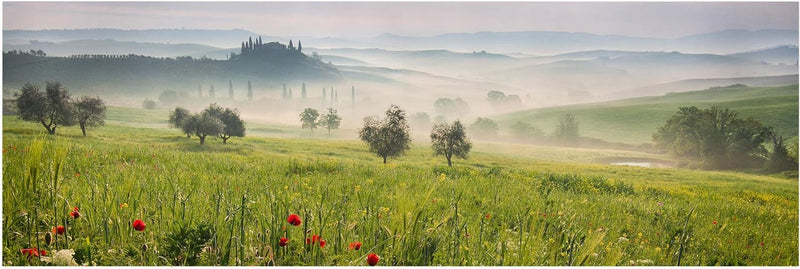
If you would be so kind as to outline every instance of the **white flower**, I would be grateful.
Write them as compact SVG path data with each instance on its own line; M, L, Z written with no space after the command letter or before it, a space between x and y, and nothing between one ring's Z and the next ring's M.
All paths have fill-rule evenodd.
M77 266L78 264L74 261L73 257L75 253L73 249L62 249L64 250L59 250L54 252L51 257L42 257L41 260L45 262L51 263L57 266Z
M618 242L618 243L627 242L629 241L629 239L625 237L619 237Z

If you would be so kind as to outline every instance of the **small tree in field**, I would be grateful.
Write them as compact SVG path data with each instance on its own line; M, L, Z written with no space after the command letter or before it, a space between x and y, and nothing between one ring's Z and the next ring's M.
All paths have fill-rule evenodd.
M183 121L190 117L190 112L186 109L181 107L177 107L172 111L170 112L169 119L169 123L172 128L182 129L187 136L187 138L191 138L192 131L183 130L183 125L184 127Z
M59 82L48 82L44 93L41 92L38 86L27 83L22 88L20 93L16 94L16 106L19 114L18 117L23 120L41 123L47 130L49 134L55 134L57 126L70 126L74 124L73 117L73 108L68 90L62 86Z
M328 130L328 135L332 129L338 129L340 125L342 118L337 115L337 110L333 108L328 108L328 113L322 115L319 121L320 125L324 127Z
M559 123L554 133L554 136L562 140L567 141L573 141L577 140L578 136L578 123L576 119L574 114L570 113L566 113L560 120L559 118Z
M191 116L184 121L184 125L183 130L188 130L192 132L200 138L200 144L204 144L205 138L208 136L215 136L222 132L224 127L221 121L217 118L213 116L206 112L199 114L195 114Z
M311 130L313 134L313 129L317 128L318 124L317 120L319 116L319 114L317 110L312 108L306 108L300 115L300 119L302 123L302 128L305 129L311 129Z
M483 138L493 138L497 136L497 132L498 128L496 123L492 120L487 118L481 118L479 117L474 123L470 125L470 131L478 137Z
M223 125L223 130L216 135L223 140L223 144L226 144L227 140L233 136L240 137L244 137L245 131L244 122L240 118L238 110L234 109L226 108L224 109L216 104L212 104L203 112L209 114L214 117L220 120Z
M410 147L411 138L410 137L410 130L406 118L406 113L397 106L393 105L385 112L386 119L379 119L375 117L368 117L364 119L364 126L359 132L360 139L369 145L370 151L383 158L384 165L389 157L398 157L405 153Z
M446 123L434 125L433 130L431 134L432 148L434 152L434 156L444 155L448 162L448 166L452 166L451 158L454 156L464 159L466 159L472 146L466 135L465 129L460 121L456 121L451 125Z
M104 124L105 113L106 109L103 100L98 97L90 97L84 96L79 99L75 106L75 116L82 131L83 136L86 136L86 127L92 127L102 125Z
M152 110L156 108L156 102L150 99L146 99L142 102L142 106L144 109L151 110Z

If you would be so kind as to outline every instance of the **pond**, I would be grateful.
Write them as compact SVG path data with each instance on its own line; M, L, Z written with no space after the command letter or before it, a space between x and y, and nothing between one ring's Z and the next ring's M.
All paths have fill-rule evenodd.
M620 156L618 157L608 157L600 158L596 160L598 163L602 163L606 164L624 166L632 166L654 168L670 168L675 166L671 161L667 160L657 159L653 158L637 157L624 157Z

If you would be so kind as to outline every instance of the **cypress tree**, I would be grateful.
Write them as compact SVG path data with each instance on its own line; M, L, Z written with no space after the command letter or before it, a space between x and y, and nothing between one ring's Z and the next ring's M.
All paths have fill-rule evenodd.
M298 52L302 52L302 45L300 41L298 39Z
M283 85L283 99L287 99L288 98L288 94L285 82Z
M248 79L248 91L247 93L248 97L248 101L252 101L253 99L253 94L251 82Z
M233 81L229 80L229 95L231 100L235 99L234 98L234 93L233 89L232 82Z
M302 99L306 99L306 86L304 82L303 81L301 91Z

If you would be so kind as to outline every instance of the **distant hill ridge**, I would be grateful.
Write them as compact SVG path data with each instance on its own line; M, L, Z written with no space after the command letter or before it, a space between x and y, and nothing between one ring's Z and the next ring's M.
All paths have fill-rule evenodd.
M205 85L206 90L211 85L217 85L220 89L230 81L238 85L246 85L249 80L254 84L254 89L277 89L284 83L305 81L310 82L334 82L343 79L338 69L322 62L318 58L306 56L298 49L275 42L262 44L257 51L255 44L248 45L248 49L243 48L240 54L235 54L228 60L199 59L190 57L161 58L133 55L76 55L69 57L50 57L17 52L3 53L3 78L4 90L19 88L25 83L29 82L42 85L47 81L59 81L75 91L110 94L146 95L157 94L164 90L169 89L194 93L200 85Z
M575 32L535 31L501 32L448 33L432 36L406 36L387 34L364 38L307 38L308 42L318 47L341 47L345 46L362 48L407 49L413 50L444 49L466 52L470 51L521 52L537 54L551 54L578 51L603 49L614 50L642 50L670 51L674 50L691 53L732 53L782 45L798 45L798 31L777 29L749 30L733 29L703 34L699 34L676 38L655 38L618 35L603 35ZM237 46L232 40L240 40L260 34L240 29L225 30L163 29L140 30L101 29L78 29L74 30L4 30L4 44L24 44L32 40L52 42L85 39L112 39L122 41L152 42L161 43L194 43L229 48ZM274 40L289 39L269 36L261 34L267 39Z

